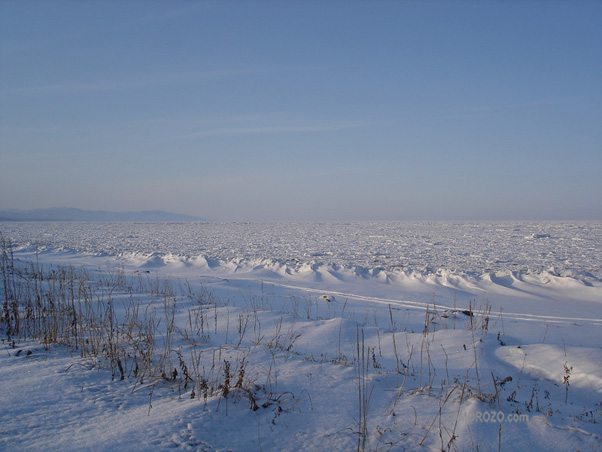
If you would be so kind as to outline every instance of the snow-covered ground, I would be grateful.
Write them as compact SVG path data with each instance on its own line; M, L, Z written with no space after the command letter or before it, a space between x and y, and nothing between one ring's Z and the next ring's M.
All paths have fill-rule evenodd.
M3 339L0 352L0 450L263 450L599 450L602 443L602 224L598 222L363 223L275 223L271 224L213 223L1 223L0 231L12 244L22 293L32 290L31 269L43 268L46 273L39 286L68 293L69 280L74 302L96 303L98 311L109 306L115 334L87 331L107 338L102 349L91 355L88 342L44 345L27 337ZM143 327L154 332L153 365L143 372L135 368L144 355ZM158 366L168 371L162 378L156 371ZM114 346L118 351L112 356L105 348Z

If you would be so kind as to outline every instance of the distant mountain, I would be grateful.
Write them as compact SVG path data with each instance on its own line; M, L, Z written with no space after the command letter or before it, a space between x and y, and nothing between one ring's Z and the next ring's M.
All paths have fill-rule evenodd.
M0 210L0 221L52 221L97 222L178 222L207 221L202 218L157 210L148 211L132 212L94 211L85 210L74 208L50 208L48 209L26 210L9 209L5 210Z

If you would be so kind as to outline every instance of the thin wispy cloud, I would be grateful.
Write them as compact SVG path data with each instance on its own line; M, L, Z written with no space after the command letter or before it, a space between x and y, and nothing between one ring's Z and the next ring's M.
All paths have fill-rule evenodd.
M249 69L197 71L159 74L154 75L142 74L133 75L120 78L96 80L67 82L45 85L5 88L1 91L2 95L18 94L25 95L80 94L78 93L95 92L126 91L138 89L153 88L164 86L199 83L208 80L252 74L255 70Z
M486 114L507 114L530 109L547 108L558 108L563 105L579 103L585 100L582 96L557 96L521 101L510 101L469 106L440 109L434 111L433 113L447 117L455 117L478 116Z
M259 67L224 69L156 73L149 74L148 72L126 75L120 77L84 80L69 80L62 82L43 85L4 87L0 90L0 95L4 96L15 95L38 95L75 94L101 92L128 91L161 87L190 85L233 78L258 76L271 74L316 71L326 70L331 67L319 66L313 67Z
M364 122L352 122L354 123L314 124L295 124L265 125L242 127L237 127L209 128L181 136L180 138L186 138L204 136L237 135L269 134L292 133L332 132L358 128L367 126L368 124Z
M144 24L156 24L162 22L171 20L183 17L199 11L197 5L193 4L194 5L181 8L175 8L171 10L167 11L159 12L149 12L138 18L126 23L125 26L132 26Z

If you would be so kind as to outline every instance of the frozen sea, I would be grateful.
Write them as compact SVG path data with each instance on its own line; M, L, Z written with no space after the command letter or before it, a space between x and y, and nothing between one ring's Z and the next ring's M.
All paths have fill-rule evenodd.
M390 272L398 271L428 273L443 271L474 276L490 272L552 273L557 276L602 279L602 222L508 222L365 222L287 223L68 223L59 222L0 223L0 232L18 248L36 248L40 251L67 251L121 257L136 256L140 258L190 261L199 258L205 259L211 267L232 265L253 266L260 262L276 263L294 271L306 265L320 265L350 268L363 272L380 269Z

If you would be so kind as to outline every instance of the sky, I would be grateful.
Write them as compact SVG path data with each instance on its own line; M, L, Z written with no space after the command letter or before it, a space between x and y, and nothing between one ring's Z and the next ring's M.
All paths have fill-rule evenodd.
M468 220L602 220L602 1L218 1L0 1L0 210L69 207L96 210L136 211L158 209L225 221Z

